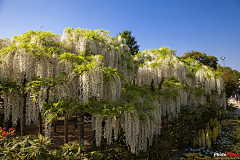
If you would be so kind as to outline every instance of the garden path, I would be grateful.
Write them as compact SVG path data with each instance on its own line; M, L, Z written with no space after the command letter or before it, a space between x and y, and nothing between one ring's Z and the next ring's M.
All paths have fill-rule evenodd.
M240 108L240 105L237 105L237 100L236 102L235 98L231 98L228 100L228 104L233 104L234 106L235 107Z

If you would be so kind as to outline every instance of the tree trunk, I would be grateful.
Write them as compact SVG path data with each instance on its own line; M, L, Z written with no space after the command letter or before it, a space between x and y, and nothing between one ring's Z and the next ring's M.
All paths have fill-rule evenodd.
M4 114L2 120L3 128L5 128L5 125Z
M1 95L0 98L2 102L0 104L2 106L4 113L1 117L2 119L3 128L6 128L4 127L8 128L8 121L5 122L5 114L4 103L4 99L1 98Z
M8 127L8 121L5 122L3 117L3 128L7 127L6 128L7 130Z
M25 117L26 113L26 102L27 94L24 94L24 101L23 110L21 118L21 137L25 136L25 133L26 121Z
M2 120L3 118L3 128L5 128L5 126L7 130L8 126L8 121L5 121L5 115L4 104L3 106L3 110L4 112Z
M39 112L39 133L42 134L42 121L41 112Z
M79 124L80 124L79 129L79 140L84 146L84 115L81 111L80 113Z
M54 66L53 71L53 88L55 85L55 80L54 82L55 77L56 69ZM54 129L55 134L56 132L56 125L57 117L55 117L53 123ZM50 88L49 87L49 89L50 89Z
M24 102L22 114L21 119L21 136L22 138L25 134L26 120L25 118L26 114L26 104L27 94L24 94Z
M137 76L136 78L136 73L134 73L133 85L136 85L136 80Z
M57 118L55 117L53 121L54 131L56 134L56 124Z
M69 114L65 113L64 118L64 143L68 143L68 115Z
M23 90L23 94L22 92L24 99L24 101L22 114L20 119L21 127L21 136L22 138L25 134L25 130L26 122L25 124L26 120L25 118L26 114L26 106L27 96L27 92L26 94ZM26 75L25 73L24 78L23 87L26 87L27 80L26 79Z
M154 80L152 78L151 87L151 91L154 92L155 90L153 84L154 84ZM156 82L155 81L155 83L156 83Z
M20 123L21 127L20 126L21 132L21 136L22 138L25 134L25 116L23 112L20 119Z

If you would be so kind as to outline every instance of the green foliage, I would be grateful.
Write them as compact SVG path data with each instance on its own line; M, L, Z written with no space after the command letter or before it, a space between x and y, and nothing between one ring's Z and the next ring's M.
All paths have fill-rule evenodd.
M60 157L64 157L64 159L80 159L84 158L84 154L80 152L83 152L84 150L83 145L81 143L77 142L78 143L74 142L76 143L72 142L67 143L69 144L65 144L61 147L62 149L61 155L58 156Z
M10 93L14 91L22 91L23 89L23 87L14 82L9 81L9 79L2 79L4 80L0 80L0 94L5 94Z
M137 64L138 66L142 66L146 65L144 63L148 61L149 61L152 63L148 66L154 67L158 67L163 63L162 59L164 59L168 57L171 59L168 65L172 65L174 61L172 56L170 55L175 55L176 50L171 49L168 47L164 46L164 47L159 48L161 49L154 48L151 50L147 49L143 51L138 52L138 54L134 55L134 58L137 59L136 65ZM152 56L155 56L154 61L152 61Z
M13 39L13 44L0 50L0 57L5 57L3 56L9 53L16 54L16 50L19 49L25 49L25 51L31 53L35 56L39 58L44 57L52 59L54 59L50 56L55 53L58 54L63 53L63 51L67 49L64 48L65 43L57 43L52 40L47 41L46 39L52 38L55 37L59 37L60 35L54 33L49 31L45 32L41 31L35 31L29 30L29 31L19 36L14 36ZM34 36L34 41L39 42L41 42L39 44L30 41L33 39Z
M29 135L22 138L22 139L18 137L9 139L0 139L0 159L9 159L36 160L34 159L41 160L48 160L69 159L79 159L84 158L82 151L84 151L84 150L83 146L79 143L72 143L66 144L62 147L62 151L50 151L51 141L52 140L46 141L45 138L41 135L39 133L38 138L31 139Z
M187 112L188 114L188 118L193 120L198 128L199 131L199 128L205 128L205 123L209 122L211 118L214 119L214 118L221 119L222 115L221 113L223 112L223 108L219 106L216 102L210 99L209 99L207 103L204 105L200 105L200 104L195 108L190 107L192 106L187 106L182 109L181 108L181 112Z
M181 81L175 78L176 77L172 77L170 78L169 78L163 82L162 86L165 87L174 87L178 88L182 86Z
M171 99L175 101L176 101L178 96L179 96L179 90L181 87L182 89L184 85L182 84L180 80L178 80L174 77L171 77L171 78L164 80L164 82L162 84L162 88L163 88L160 92L160 93L164 98L165 99Z
M96 41L104 42L107 40L105 39L111 37L109 36L109 32L101 29L94 30L86 29L82 28L84 29L82 29L79 27L75 29L71 28L73 27L70 27L66 28L63 30L69 33L77 32L75 33L82 35L80 36L85 36L89 39L98 40ZM103 33L107 36L103 36L102 34L98 34L101 32ZM75 37L78 39L79 39L79 37ZM68 39L71 40L73 39Z
M132 32L127 30L124 30L121 34L120 32L117 36L118 38L118 35L119 35L124 38L126 39L126 43L129 47L131 51L132 56L133 55L136 55L138 53L140 45L138 45L136 39L135 41L135 37L132 36Z
M233 104L227 104L226 109L226 111L235 112L237 110L236 106L235 108Z
M168 79L161 85L163 85L163 89L159 91L159 90L154 91L153 93L150 86L141 87L132 85L127 83L123 85L122 92L122 98L118 101L117 102L113 102L106 100L90 98L90 99L87 103L82 106L82 109L86 112L92 114L97 114L103 116L101 117L107 116L111 116L118 117L124 112L128 112L133 113L134 110L136 110L140 119L144 122L146 118L150 118L154 123L154 119L155 118L151 117L150 111L156 109L152 102L155 100L159 100L160 96L162 96L166 99L172 99L176 101L179 94L179 90L182 88L188 91L188 92L196 94L197 96L201 96L205 94L205 91L201 89L195 88L190 87L183 84L178 80L173 77ZM143 100L143 103L139 102L139 98Z
M33 81L28 82L24 88L25 92L30 91L31 91L34 96L33 100L35 101L37 97L43 89L44 88L50 87L50 89L51 89L57 85L57 84L61 84L67 81L68 76L64 73L62 73L62 74L54 78L53 77L49 78L35 78L31 80Z
M230 145L231 151L231 152L235 153L239 153L240 151L240 136L239 134L240 130L240 126L239 128L240 121L239 119L235 117L235 119L231 119L230 122L232 123L231 127L232 131L232 133L233 134L229 135L229 140L231 140L233 142L231 146Z
M9 53L13 54L14 53L16 52L17 48L15 44L11 45L0 50L0 57L1 59L7 55ZM2 61L1 62L2 64Z
M123 83L124 81L125 83L124 77L125 76L116 69L118 68L113 68L109 66L110 67L103 67L103 77L105 82L111 81L114 80L115 82L114 75L118 75Z
M169 139L165 139L165 141L162 137L161 139L160 136L156 136L154 140L153 145L150 147L149 148L146 154L147 159L158 160L163 160L170 157L171 150L174 149L174 145L173 144ZM143 155L145 155L145 153L140 154ZM166 136L165 138L167 138Z
M66 60L70 61L74 64L82 64L83 62L87 62L86 61L85 57L76 55L77 54L68 53L64 53L62 54L57 58L60 60Z
M240 77L240 72L236 71L238 70L233 70L233 69L229 67L225 67L225 71L224 78L226 93L227 98L231 97L230 96L235 94L235 90L240 87L240 82L238 80ZM224 71L222 66L218 65L216 71L223 73Z
M165 99L170 99L177 100L177 98L179 94L179 89L183 89L189 93L192 93L197 96L202 96L206 94L205 90L197 88L194 88L181 83L181 81L176 79L174 76L163 81L162 85L163 89L159 92L160 94L160 95L164 96Z
M172 88L174 89L165 89L161 90L161 94L163 95L164 99L174 99L172 100L176 101L179 94L179 93L178 89Z
M91 156L88 156L95 160L114 160L112 159L117 160L123 159L134 160L138 159L141 160L145 160L144 158L137 156L131 153L129 150L125 149L125 147L118 147L114 148L110 148L102 152L100 151L95 151L91 152Z
M191 78L195 78L195 74L191 73L189 73L185 75L187 76L185 77Z
M45 111L44 116L45 118L47 114L50 113L50 115L46 118L49 118L49 121L47 123L51 122L52 119L58 115L58 114L63 115L64 112L67 112L69 114L73 113L77 110L80 110L80 102L76 100L71 98L72 99L63 99L63 98L59 100L59 101L51 103L44 103L42 107Z
M214 56L209 56L211 55L207 56L205 53L201 52L203 53L196 51L192 51L190 52L183 53L185 54L180 58L185 59L186 59L190 57L191 58L199 61L205 65L209 66L215 69L217 68L217 63L218 59Z
M86 60L82 61L84 62L80 64L81 63L77 64L75 62L75 66L73 70L73 71L79 74L83 73L84 71L88 71L92 69L94 69L94 67L98 67L102 68L103 66L103 64L99 63L100 64L96 63L97 58L98 60L102 60L103 58L103 56L99 55L96 56L96 57L93 55L89 56L91 57L86 57ZM99 66L96 66L97 65Z
M155 48L152 48L152 50L147 49L143 51L142 51L135 55L135 57L139 58L141 57L141 53L145 55L149 55L148 54L150 50L150 54L152 54L156 56L157 58L158 59L167 57L165 56L171 54L175 55L176 50L174 50L166 46L164 46L159 49ZM148 58L150 58L149 56Z
M154 122L154 118L150 116L150 111L154 109L155 109L155 107L152 103L154 99L157 99L157 96L148 88L143 88L126 83L123 87L122 92L122 97L119 101L115 102L112 102L107 100L97 99L95 100L92 98L85 104L82 107L84 112L101 115L102 116L113 116L118 117L124 112L129 112L132 114L134 110L136 110L140 119L140 120L144 121L148 116ZM138 100L139 96L143 98L143 103L140 103Z
M51 156L47 150L51 144L50 141L45 141L45 139L43 136L39 135L38 139L31 140L29 136L22 137L24 138L22 139L18 138L7 139L9 140L0 139L0 158L11 159L16 159L14 158L21 159L52 159Z

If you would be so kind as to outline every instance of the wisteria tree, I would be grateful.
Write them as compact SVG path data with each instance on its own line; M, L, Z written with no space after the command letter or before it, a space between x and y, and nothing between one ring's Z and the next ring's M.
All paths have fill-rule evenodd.
M130 147L133 153L140 151L146 151L148 146L152 146L153 135L156 134L160 135L161 118L167 116L169 120L178 116L180 112L180 106L189 105L193 107L199 103L205 104L207 95L218 102L222 107L226 107L226 102L222 74L214 71L210 68L195 60L189 58L184 60L177 58L172 49L165 47L158 49L147 50L140 52L136 55L132 56L124 38L120 36L116 39L111 38L109 32L102 30L74 29L69 27L65 29L62 36L50 32L34 31L30 31L15 37L11 40L1 40L0 45L0 62L2 92L4 99L4 105L5 121L9 120L9 115L12 114L12 121L15 126L19 117L21 120L21 128L24 128L24 124L29 125L32 121L36 123L39 122L40 112L45 111L45 136L49 140L52 120L59 114L64 115L67 124L67 117L77 111L81 116L80 129L83 129L83 117L84 113L92 114L92 128L95 132L96 144L99 147L102 135L102 133L110 145L113 137L117 139L121 127L125 133L125 138L126 142ZM102 132L102 121L105 121L104 129ZM80 134L80 141L84 136Z

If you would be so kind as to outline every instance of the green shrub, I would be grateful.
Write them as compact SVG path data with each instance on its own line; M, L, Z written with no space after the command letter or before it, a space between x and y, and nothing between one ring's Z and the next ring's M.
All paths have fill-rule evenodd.
M72 143L66 144L62 147L62 151L50 151L51 140L46 141L44 137L40 134L39 133L38 138L32 139L31 140L30 136L26 136L22 138L16 137L11 137L7 139L5 138L0 139L0 159L8 160L6 159L13 160L11 159L32 160L50 160L69 159L81 159L84 157L82 152L80 151L84 151L83 146L79 143Z

